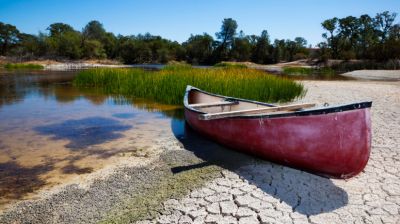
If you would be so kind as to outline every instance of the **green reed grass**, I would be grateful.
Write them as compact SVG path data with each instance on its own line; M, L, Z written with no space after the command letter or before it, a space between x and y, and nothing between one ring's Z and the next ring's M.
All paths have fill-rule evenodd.
M267 102L286 102L305 95L305 90L303 85L294 81L277 77L258 70L238 68L211 68L207 69L195 68L188 66L167 66L159 71L145 71L140 69L108 68L101 68L82 71L77 75L73 82L75 86L82 87L94 87L103 89L107 93L138 97L154 100L158 102L178 105L182 104L184 93L187 85L191 85L207 91L223 95Z
M32 64L16 63L8 63L4 65L4 68L9 69L44 69L44 66L37 64Z

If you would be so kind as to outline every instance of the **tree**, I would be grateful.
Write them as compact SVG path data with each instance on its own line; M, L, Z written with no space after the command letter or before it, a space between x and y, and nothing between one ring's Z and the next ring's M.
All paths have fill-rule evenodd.
M368 52L369 49L378 43L379 36L377 34L374 24L375 22L373 18L366 14L360 16L359 21L360 26L359 27L360 31L359 32L360 36L359 37L359 45L357 53L358 57L363 58L371 58L373 57L370 52Z
M82 56L85 58L93 58L102 59L106 58L106 54L103 48L103 45L97 40L92 39L90 40L86 40L84 43L82 50Z
M360 32L360 24L358 18L351 16L347 16L347 17L339 19L339 40L338 45L340 45L340 50L339 54L342 59L348 60L356 58L357 46L357 42L359 38Z
M236 34L236 30L238 26L236 21L231 18L227 18L222 21L221 31L216 33L217 39L219 39L221 42L221 46L228 48L232 45L233 40Z
M82 31L82 41L81 45L83 52L84 57L89 58L107 58L107 52L104 48L104 44L108 44L107 48L110 55L112 54L112 48L113 42L112 36L108 35L103 26L99 21L93 20L86 25Z
M217 56L216 54L218 62L219 61L228 59L228 55L230 50L231 50L234 39L236 35L236 30L238 26L236 21L231 18L225 18L222 22L221 30L215 34L218 40L218 46L216 50Z
M93 20L94 21L90 21L84 28L82 32L84 39L95 40L102 41L106 36L106 32L103 26L99 21Z
M306 58L309 56L309 50L307 48L307 40L305 38L301 37L296 37L294 40L294 41L296 44L296 48L295 52L293 56L293 60L305 59Z
M338 57L338 39L334 34L337 29L338 18L334 17L334 18L326 20L321 23L322 27L327 30L330 34L329 38L325 32L322 36L327 39L328 46L331 48L331 57L334 58L334 59Z
M7 24L0 22L0 39L1 51L1 55L6 55L11 47L18 43L18 39L19 31L15 26L8 24Z
M345 59L345 60L354 58L361 59L365 59L386 60L398 57L396 53L396 42L391 39L392 32L390 31L396 26L394 23L397 14L386 11L385 12L379 13L374 17L365 14L358 17L348 16L340 19L336 18L325 20L321 25L331 34L324 33L322 37L326 38L328 50L325 50L325 53L330 52L332 58Z
M62 23L52 23L48 28L50 36L46 40L47 48L50 55L54 56L58 56L71 59L79 59L83 56L82 51L83 47L82 42L82 36L80 32L74 30L70 25Z
M285 40L282 39L282 40L275 39L273 48L272 57L272 62L275 63L279 63L281 60L286 58L285 45Z
M252 61L256 63L260 63L263 64L268 63L271 61L270 56L270 42L269 35L267 31L268 30L263 30L261 34L261 36L256 38L256 43L252 56Z
M66 57L72 59L77 59L81 58L82 54L81 41L81 35L79 32L73 31L69 31L60 36L58 44L58 52L57 52L59 56Z
M360 26L359 21L356 17L350 16L338 20L340 21L339 22L339 25L340 31L339 35L346 40L348 40L350 45L350 48L354 47L354 45L358 39L359 31Z
M70 25L62 23L53 23L46 29L49 30L50 36L53 37L59 36L68 32L71 32L75 30L70 26Z
M240 31L239 36L235 38L234 39L232 46L232 48L230 54L231 59L235 60L236 61L249 61L251 56L252 48L248 37L246 36L245 35L243 31Z
M294 41L296 42L297 47L301 48L302 47L306 47L307 45L307 40L305 38L301 37L296 37Z
M37 36L23 33L20 33L18 36L19 41L15 51L17 55L21 58L23 57L26 58L30 59L34 57L35 56L39 56L40 52L40 44Z
M286 40L285 43L284 48L287 53L285 59L287 61L293 61L297 50L298 50L298 46L296 42L291 40Z
M189 63L198 64L207 64L211 63L211 58L213 50L213 44L214 40L213 37L206 33L205 33L201 35L191 35L187 41L183 43L182 44L186 51L186 59Z
M375 17L375 22L380 39L381 43L382 43L388 38L390 30L397 15L396 13L391 13L391 14L387 11L382 12L384 13L378 13Z
M116 36L112 33L111 32L107 32L104 37L102 41L103 46L107 57L112 59L116 58L118 53L117 50L117 40Z

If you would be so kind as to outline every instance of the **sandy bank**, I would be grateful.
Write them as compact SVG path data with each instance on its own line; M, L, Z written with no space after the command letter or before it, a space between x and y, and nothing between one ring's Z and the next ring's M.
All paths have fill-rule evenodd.
M393 81L400 81L400 70L357 70L355 71L349 72L341 74L343 76L350 77L358 79L370 80L374 80Z

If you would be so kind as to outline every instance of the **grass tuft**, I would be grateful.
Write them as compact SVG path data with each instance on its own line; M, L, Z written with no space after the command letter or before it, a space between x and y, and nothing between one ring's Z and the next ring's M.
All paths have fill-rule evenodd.
M100 88L107 93L138 97L153 100L162 103L180 105L182 104L184 93L187 85L191 85L210 92L228 96L243 98L260 101L269 102L285 102L290 101L298 97L303 97L305 93L303 85L292 80L282 78L267 74L265 72L257 70L240 68L211 68L207 69L195 68L185 65L170 65L159 71L145 71L140 69L112 68L100 68L81 71L74 80L74 85L80 87L93 87Z

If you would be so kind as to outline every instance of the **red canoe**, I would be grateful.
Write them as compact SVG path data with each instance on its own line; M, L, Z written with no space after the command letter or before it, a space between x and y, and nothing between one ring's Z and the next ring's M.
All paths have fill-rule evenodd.
M371 144L371 127L370 108L373 102L364 102L332 107L315 108L313 104L304 104L280 106L208 93L194 87L188 86L184 97L185 119L192 128L219 143L240 151L258 156L268 160L316 173L320 175L337 178L349 178L358 174L363 170L369 159Z

